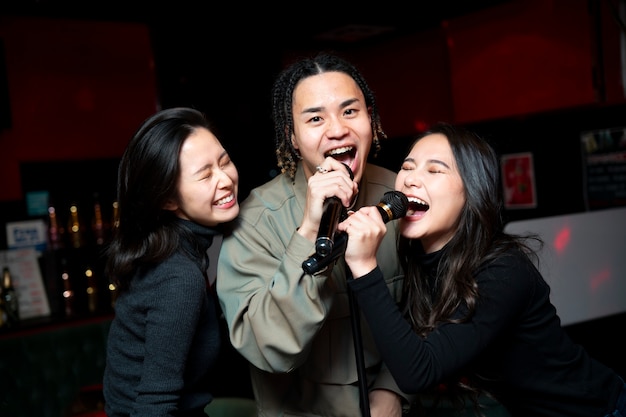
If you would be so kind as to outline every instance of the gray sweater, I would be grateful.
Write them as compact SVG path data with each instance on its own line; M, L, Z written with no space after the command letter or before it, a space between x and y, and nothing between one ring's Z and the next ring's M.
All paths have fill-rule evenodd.
M206 406L213 399L208 387L210 371L217 357L221 343L215 299L207 287L206 275L201 268L203 258L192 259L180 248L173 256L153 268L143 270L134 277L128 290L120 294L115 303L115 317L110 328L107 349L107 359L104 377L104 391L106 412L109 417L128 416L183 416ZM188 221L180 221L191 230L206 249L210 247L216 231ZM188 247L190 242L182 242Z

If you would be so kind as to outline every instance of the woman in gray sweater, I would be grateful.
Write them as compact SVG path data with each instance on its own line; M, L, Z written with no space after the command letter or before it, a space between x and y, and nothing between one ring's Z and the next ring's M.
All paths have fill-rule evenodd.
M211 291L207 271L209 263L207 252L222 223L232 221L238 214L238 173L236 167L200 112L187 108L173 108L158 112L146 120L135 134L124 153L119 167L118 192L120 221L107 252L106 276L116 285L118 294L115 304L115 316L109 332L104 380L105 411L109 417L136 416L205 416L204 408L212 399L208 384L221 344L216 301Z

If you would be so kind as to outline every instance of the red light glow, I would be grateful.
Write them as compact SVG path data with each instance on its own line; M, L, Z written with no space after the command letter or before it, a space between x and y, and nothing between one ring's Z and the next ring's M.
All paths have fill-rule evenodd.
M554 242L554 246L558 254L562 255L566 248L569 244L571 237L571 230L569 226L565 226L557 233Z

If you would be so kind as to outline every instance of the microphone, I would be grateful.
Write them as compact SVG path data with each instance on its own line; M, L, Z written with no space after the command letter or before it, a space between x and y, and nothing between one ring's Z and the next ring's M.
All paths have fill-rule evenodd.
M324 210L320 221L320 225L315 243L316 247L316 252L320 257L324 257L330 254L333 250L335 234L337 226L340 220L343 220L346 214L341 201L338 197L333 196L328 198L324 201L323 210Z
M347 233L341 233L337 234L331 252L325 256L321 256L317 253L311 256L303 262L302 267L305 273L313 275L323 270L340 256L345 253L348 237ZM405 194L399 191L390 191L385 193L381 200L376 206L382 218L383 222L387 223L392 220L405 216L408 209L408 199Z
M317 237L315 242L317 256L324 257L332 253L336 229L339 222L345 219L346 213L341 201L338 197L333 196L325 199L323 206L323 213L321 219ZM351 179L355 179L353 173L349 165L343 164L347 170Z
M409 202L407 196L403 193L399 191L388 191L383 196L380 202L376 206L382 217L384 224L392 220L405 216L408 209Z

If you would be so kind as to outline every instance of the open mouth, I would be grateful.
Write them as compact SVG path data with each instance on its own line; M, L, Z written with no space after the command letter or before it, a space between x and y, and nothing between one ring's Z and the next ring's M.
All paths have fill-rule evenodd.
M424 201L415 197L408 197L409 204L408 207L406 215L408 216L413 215L416 213L423 212L427 211L429 209L429 205Z
M336 148L328 152L323 156L327 157L329 156L351 167L351 163L354 159L356 154L356 149L352 146L346 146L344 147Z

